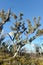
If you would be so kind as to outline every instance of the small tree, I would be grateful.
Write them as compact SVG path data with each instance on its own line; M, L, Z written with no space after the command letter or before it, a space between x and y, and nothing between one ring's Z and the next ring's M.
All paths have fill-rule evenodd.
M19 15L18 16L14 13L11 12L11 10L8 10L7 14L2 8L2 11L0 12L0 17L3 20L0 22L0 36L1 36L1 33L2 33L3 28L4 24L6 24L6 22L9 22L11 17L13 17L15 20L14 24L13 24L13 26L11 26L11 29L12 31L8 33L6 33L10 38L13 43L13 46L11 46L9 47L11 51L12 50L11 52L13 52L13 57L11 57L10 59L15 58L18 55L18 53L21 53L19 52L21 49L26 43L31 43L33 40L36 39L37 37L43 34L43 29L41 30L39 28L41 25L39 21L40 21L40 17L39 16L37 20L35 16L33 20L34 20L34 26L31 24L31 21L28 19L26 20L26 22L23 20L23 13L19 13ZM4 38L0 37L0 45L2 43L1 41L4 40ZM29 35L30 35L36 32L36 34L32 36L34 36L29 38ZM24 37L24 40L23 40L23 36L26 36L26 38ZM12 50L12 47L13 47L14 50ZM27 23L27 27L26 27L26 23ZM16 40L16 42L14 42ZM13 20L12 21L13 21ZM5 35L4 35L5 36ZM12 38L13 37L13 38ZM14 51L14 52L13 51ZM8 60L8 59L7 60Z

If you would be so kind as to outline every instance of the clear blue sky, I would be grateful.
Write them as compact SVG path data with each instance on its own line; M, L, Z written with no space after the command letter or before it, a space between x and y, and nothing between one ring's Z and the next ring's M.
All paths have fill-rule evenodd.
M42 26L41 28L43 28L43 0L0 0L0 11L1 9L5 9L5 11L6 11L11 8L11 10L17 14L22 11L24 14L24 18L29 18L32 22L33 17L36 16L36 17L41 16L41 21L40 22ZM9 26L10 22L9 24L5 24L8 26ZM6 28L7 31L7 27L5 25ZM4 27L4 29L5 29L5 28ZM8 30L9 32L9 29Z

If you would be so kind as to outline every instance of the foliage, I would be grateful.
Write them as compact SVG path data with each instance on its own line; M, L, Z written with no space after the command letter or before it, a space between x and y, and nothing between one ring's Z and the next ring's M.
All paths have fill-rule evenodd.
M38 65L36 64L40 62L39 61L34 64L34 62L36 61L30 59L32 58L26 56L29 56L27 55L22 56L18 54L22 53L21 52L21 48L25 45L27 44L25 43L30 43L39 36L43 34L43 28L42 30L38 28L41 26L40 22L40 18L39 16L37 20L35 16L33 20L34 20L34 25L32 25L30 20L28 19L27 18L26 23L23 19L23 15L22 11L21 14L20 12L18 16L14 13L11 12L11 10L8 10L8 12L5 12L3 8L1 12L0 10L0 16L1 20L0 25L0 65L15 65L13 64L17 65L31 65L35 64L33 65ZM4 34L2 34L3 28L6 23L11 22L10 19L12 16L14 19L14 24L9 28L11 28L11 32L8 33L7 31L6 35ZM4 41L7 36L8 35L10 39L9 42L11 40L13 44L14 45L10 45L10 46L6 43L7 41L7 39L5 43ZM35 33L36 32L35 36L34 34L32 38L31 36L29 39L29 35ZM23 36L25 36L26 36L26 38L24 37L24 41L23 39ZM26 24L27 22L27 26L26 28ZM13 21L13 20L12 19L12 21ZM15 40L16 40L16 41L15 42ZM20 56L20 57L19 58L19 56ZM18 64L16 64L16 63L17 63ZM42 64L43 64L43 63L42 62ZM33 63L33 64L32 64L32 63Z

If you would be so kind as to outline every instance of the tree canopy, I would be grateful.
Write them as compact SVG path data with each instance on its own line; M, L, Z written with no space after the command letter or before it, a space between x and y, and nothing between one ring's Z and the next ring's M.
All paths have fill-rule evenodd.
M26 22L23 20L23 17L24 16L22 12L21 13L20 12L18 16L15 13L12 13L10 9L6 13L3 8L3 9L0 11L0 18L3 19L0 21L0 48L2 50L2 52L4 52L5 53L6 52L7 53L8 52L8 53L11 53L11 56L10 59L12 59L15 58L20 53L20 51L23 46L26 45L27 43L31 43L34 39L36 39L38 36L43 35L43 29L40 29L41 24L40 24L40 17L38 17L38 19L35 16L33 20L34 25L31 24L31 21L29 19L26 19ZM6 35L5 34L1 34L2 33L3 28L6 23L6 22L8 23L8 22L12 22L10 20L11 17L13 17L15 21L14 22L13 25L10 27L11 28L11 32L8 33L6 33ZM9 36L10 39L9 41L11 40L13 44L14 44L9 46L7 43L7 39L6 42L3 41L7 35ZM33 37L31 37L29 38L29 35L33 34ZM4 61L8 61L8 59L4 59ZM26 37L24 37L24 41L23 38L21 37L26 36ZM27 27L26 27L26 23L27 23ZM35 33L35 35L33 33ZM13 21L13 20L12 20ZM35 32L36 32L36 33ZM16 40L16 41L15 41ZM15 41L15 42L14 41Z

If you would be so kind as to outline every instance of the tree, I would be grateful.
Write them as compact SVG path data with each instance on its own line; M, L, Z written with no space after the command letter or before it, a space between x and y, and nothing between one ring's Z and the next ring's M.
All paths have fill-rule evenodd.
M40 54L39 49L41 48L37 45L39 44L35 44L36 52L37 56Z
M13 17L15 20L14 24L11 26L11 32L8 33L6 33L9 37L12 42L14 44L9 47L10 50L13 53L13 57L10 57L10 59L14 59L20 52L19 52L23 46L27 43L31 43L33 40L36 39L38 36L43 35L43 29L41 31L39 28L42 25L40 24L40 17L39 16L37 20L35 16L33 20L35 21L33 22L34 23L34 26L31 24L31 21L28 18L25 23L25 21L23 21L23 13L22 12L21 13L19 13L19 16L16 15L16 14L11 12L11 10L8 10L8 12L7 13L4 11L4 9L2 9L2 11L0 12L0 17L3 20L0 22L0 36L1 36L1 33L3 29L4 24L6 24L6 21L7 23L9 22L11 17ZM29 38L29 35L30 35L36 32L36 34L32 36L34 36ZM2 42L1 41L4 40L4 38L0 38L0 45ZM9 59L7 59L6 60L4 59L4 61L8 61ZM23 40L23 36L26 36L26 38L24 37L24 40ZM27 23L28 26L26 27L26 23ZM4 45L4 47L6 46ZM13 20L12 21L13 21ZM15 40L16 40L16 41ZM15 42L14 42L15 41Z

